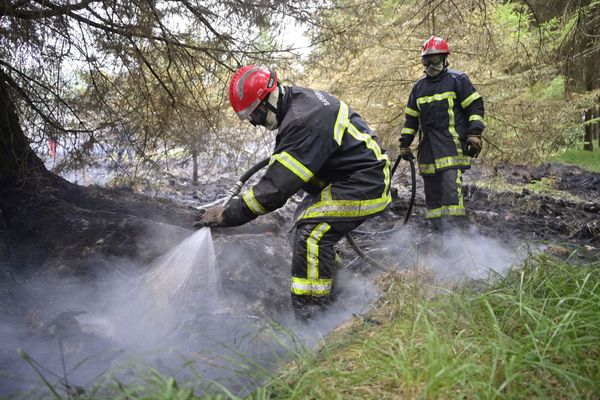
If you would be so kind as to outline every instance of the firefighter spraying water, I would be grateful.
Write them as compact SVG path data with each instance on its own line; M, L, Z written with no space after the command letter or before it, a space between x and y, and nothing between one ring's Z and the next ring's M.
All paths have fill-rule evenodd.
M307 193L300 207L295 224L292 264L291 295L296 316L302 320L309 320L317 312L326 308L334 300L332 290L334 283L334 246L340 239L370 218L383 212L391 201L390 190L390 163L386 153L365 121L345 103L327 93L312 89L281 85L275 71L252 65L240 68L229 82L229 101L241 120L248 120L251 124L278 131L275 146L268 169L258 183L224 205L217 205L203 210L195 223L195 227L226 227L242 225L285 204L288 199L302 189Z

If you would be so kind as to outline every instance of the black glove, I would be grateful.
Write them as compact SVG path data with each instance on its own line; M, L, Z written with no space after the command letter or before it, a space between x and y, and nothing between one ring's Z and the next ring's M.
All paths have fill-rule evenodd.
M208 227L214 227L223 226L223 214L224 208L221 206L215 206L206 209L202 209L194 221L193 227L197 228Z
M414 138L412 135L404 134L402 134L399 139L400 148L409 148Z
M473 158L477 158L482 148L482 142L480 134L468 134L466 142L466 155L467 155Z
M400 157L404 160L409 161L415 158L410 148L408 147L400 147L399 150L399 157Z

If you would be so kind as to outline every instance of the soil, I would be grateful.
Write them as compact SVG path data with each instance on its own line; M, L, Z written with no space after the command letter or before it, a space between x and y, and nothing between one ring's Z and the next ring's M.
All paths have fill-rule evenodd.
M184 182L171 181L165 193L169 199L152 198L126 189L108 189L95 186L81 187L51 175L14 186L0 187L0 290L3 298L0 313L6 321L16 321L37 337L51 336L50 331L59 325L80 332L76 319L77 310L66 310L58 315L45 314L38 304L44 301L50 310L53 300L42 288L27 285L41 277L46 284L74 278L90 282L107 272L127 273L147 264L179 243L194 232L191 226L197 211L192 205L204 204L225 195L232 182L226 180L194 186ZM575 251L596 259L600 253L600 175L571 166L547 164L539 167L504 165L489 170L480 165L465 174L464 195L470 224L482 234L499 240L543 242L564 248L567 255ZM241 227L212 229L223 296L229 303L229 309L240 315L260 315L275 319L290 312L289 289L290 249L288 238L294 210L300 199L295 197L281 209ZM367 222L359 229L379 231L400 225L408 204L410 182L406 166L402 165L394 178L394 202L387 212ZM424 202L422 181L418 179L417 197L409 225L415 232L426 235L428 228L423 216ZM340 245L343 262L347 264L356 256L343 240ZM376 246L377 236L359 236L359 243L367 248ZM536 193L530 184L544 179L551 192ZM0 364L9 365L17 362L14 355L0 354ZM481 183L494 181L512 185L493 189ZM79 335L75 347L93 339L86 335Z

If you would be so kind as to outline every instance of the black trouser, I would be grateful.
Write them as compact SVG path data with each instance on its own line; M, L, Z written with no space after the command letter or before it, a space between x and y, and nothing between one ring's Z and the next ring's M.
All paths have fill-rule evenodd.
M431 223L433 229L442 229L452 227L460 227L464 225L465 210L463 202L462 185L462 171L458 169L449 169L438 171L432 175L422 175L424 183L426 206L425 216Z
M296 228L294 237L292 265L292 281L291 292L292 302L297 318L304 320L309 319L315 312L324 308L333 301L332 290L335 272L335 256L334 245L347 233L359 226L364 220L344 222L315 222L299 223Z

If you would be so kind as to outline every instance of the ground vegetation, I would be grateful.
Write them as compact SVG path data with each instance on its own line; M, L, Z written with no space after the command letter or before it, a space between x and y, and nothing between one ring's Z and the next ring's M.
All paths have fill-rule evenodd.
M0 4L0 290L6 296L0 310L14 320L24 319L35 334L45 336L62 326L48 316L28 313L33 300L18 297L24 282L37 275L56 283L67 277L93 277L122 263L135 267L151 261L189 235L196 205L223 197L233 180L207 174L217 170L232 179L259 158L269 154L274 137L242 126L227 108L226 83L236 66L252 62L275 66L286 84L298 84L330 91L363 115L394 156L406 100L413 82L420 76L419 47L432 33L447 37L452 48L451 67L467 72L486 101L486 128L483 154L465 179L465 199L471 222L480 234L504 240L551 244L548 256L530 259L506 275L442 290L422 265L403 265L411 271L383 278L385 295L372 315L363 315L318 355L305 354L252 396L258 398L335 398L340 393L368 397L450 397L529 398L533 397L580 398L597 394L597 262L600 237L599 174L573 166L545 162L550 157L598 168L595 153L581 154L585 128L595 121L581 121L582 113L598 104L599 1L507 1L475 0L287 2L283 1L131 2L84 0L76 2L29 1ZM274 315L289 310L282 261L290 258L285 245L296 199L288 207L245 227L230 231L214 230L226 295L235 301L237 313ZM90 388L76 388L64 377L48 385L55 398L196 398L200 387L218 398L237 397L226 388L183 382L154 370L140 385L109 381ZM388 212L365 227L380 230L397 226L407 208L408 176L403 164L394 180L395 199ZM61 177L69 170L94 165L124 172L105 187L77 185ZM310 34L311 53L300 53L298 44L281 41L284 27L301 20ZM383 248L375 235L358 238L360 244L393 266L405 249ZM74 316L66 312L60 319L72 334L70 346L78 356L86 346ZM427 235L423 218L424 198L419 194L410 227L414 243ZM65 157L52 167L45 155L50 140L57 140ZM346 245L341 248L342 259L349 265L363 267ZM249 279L264 274L264 264L277 271L266 282ZM265 235L276 249L263 246ZM207 318L194 326L210 325ZM259 369L252 363L241 370Z

